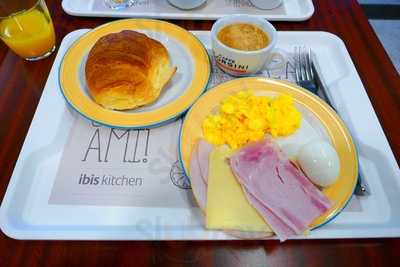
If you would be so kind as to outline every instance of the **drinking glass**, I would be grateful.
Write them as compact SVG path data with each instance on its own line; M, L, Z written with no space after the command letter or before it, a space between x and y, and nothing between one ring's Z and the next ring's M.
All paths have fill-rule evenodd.
M105 4L109 7L113 9L123 9L131 6L135 1L136 0L104 0Z
M38 60L49 56L55 49L55 34L52 20L44 0L27 0L23 1L7 0L0 0L0 37L11 50L18 55L23 58L30 61Z

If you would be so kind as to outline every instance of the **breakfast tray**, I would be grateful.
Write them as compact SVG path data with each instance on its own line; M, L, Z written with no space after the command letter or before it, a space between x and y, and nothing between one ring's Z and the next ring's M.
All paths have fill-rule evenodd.
M183 173L177 157L177 145L181 119L155 129L134 130L123 132L92 123L81 117L67 105L60 91L58 77L60 63L67 48L87 30L83 29L69 33L62 42L14 170L0 209L0 227L5 234L16 239L128 240L218 240L235 238L221 231L206 231L203 226L203 216L193 200L190 184ZM400 171L374 111L344 44L337 36L324 32L278 32L278 47L290 53L294 46L302 45L310 47L315 51L331 101L349 128L358 147L360 162L360 170L371 191L369 196L353 197L345 209L331 222L314 230L307 236L295 237L300 239L354 238L377 237L400 237ZM260 75L278 79L289 79L293 73L289 62L285 70L278 73L265 69ZM218 83L231 78L214 66L209 88ZM193 32L205 46L210 50L210 33L206 31ZM101 183L95 181L102 171Z
M71 15L78 16L109 17L138 17L145 18L202 20L217 19L228 14L246 14L258 16L269 20L282 21L303 21L309 19L314 12L314 8L312 0L283 0L283 5L271 10L264 10L255 8L248 0L209 0L201 6L192 10L184 10L173 7L165 0L137 0L131 7L121 10L115 10L111 9L105 5L103 0L89 0L85 1L77 0L62 0L62 6L65 12Z

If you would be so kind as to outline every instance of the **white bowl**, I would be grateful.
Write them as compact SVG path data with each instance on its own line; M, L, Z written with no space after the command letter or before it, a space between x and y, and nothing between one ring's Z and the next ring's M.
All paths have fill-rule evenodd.
M197 7L201 5L207 1L208 0L169 0L167 1L171 3L170 4L178 8L183 9L192 9Z
M282 4L282 0L250 0L251 3L256 7L262 9L273 9L277 7Z
M217 20L212 27L211 32L211 37L213 53L216 60L217 64L221 69L229 74L236 76L245 76L259 71L266 63L271 61L274 57L280 57L281 62L283 60L281 55L273 52L277 41L277 32L273 25L264 19L248 15L230 15ZM256 25L268 35L270 43L265 48L252 51L246 51L234 49L227 46L220 41L217 36L218 32L224 27L231 24L235 24L236 23L246 23Z

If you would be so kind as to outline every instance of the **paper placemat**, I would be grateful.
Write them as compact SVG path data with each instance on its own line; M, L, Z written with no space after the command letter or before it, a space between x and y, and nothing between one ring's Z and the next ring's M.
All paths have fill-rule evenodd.
M118 206L184 208L197 207L190 188L190 182L184 173L178 158L178 138L182 119L154 129L128 130L114 129L91 122L77 115L70 132L61 160L54 185L49 200L49 204L75 205ZM294 62L293 55L288 53L288 61L283 68L273 69L266 67L259 72L256 76L295 82ZM235 79L218 68L211 51L208 51L212 65L212 73L207 91L220 83ZM354 196L345 211L358 212L362 211L359 199Z

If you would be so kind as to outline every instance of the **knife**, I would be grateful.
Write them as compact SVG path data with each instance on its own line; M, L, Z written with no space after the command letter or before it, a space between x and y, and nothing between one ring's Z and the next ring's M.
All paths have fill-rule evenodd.
M337 112L333 105L332 104L327 94L326 86L324 84L321 78L320 72L316 62L314 54L313 57L311 61L311 65L313 73L314 80L319 92L321 93L326 103L333 109ZM360 171L358 171L357 183L355 189L354 194L358 196L365 196L370 195L370 191L367 185L360 174ZM355 143L356 149L358 151L357 147L358 147ZM358 166L360 165L359 163Z

